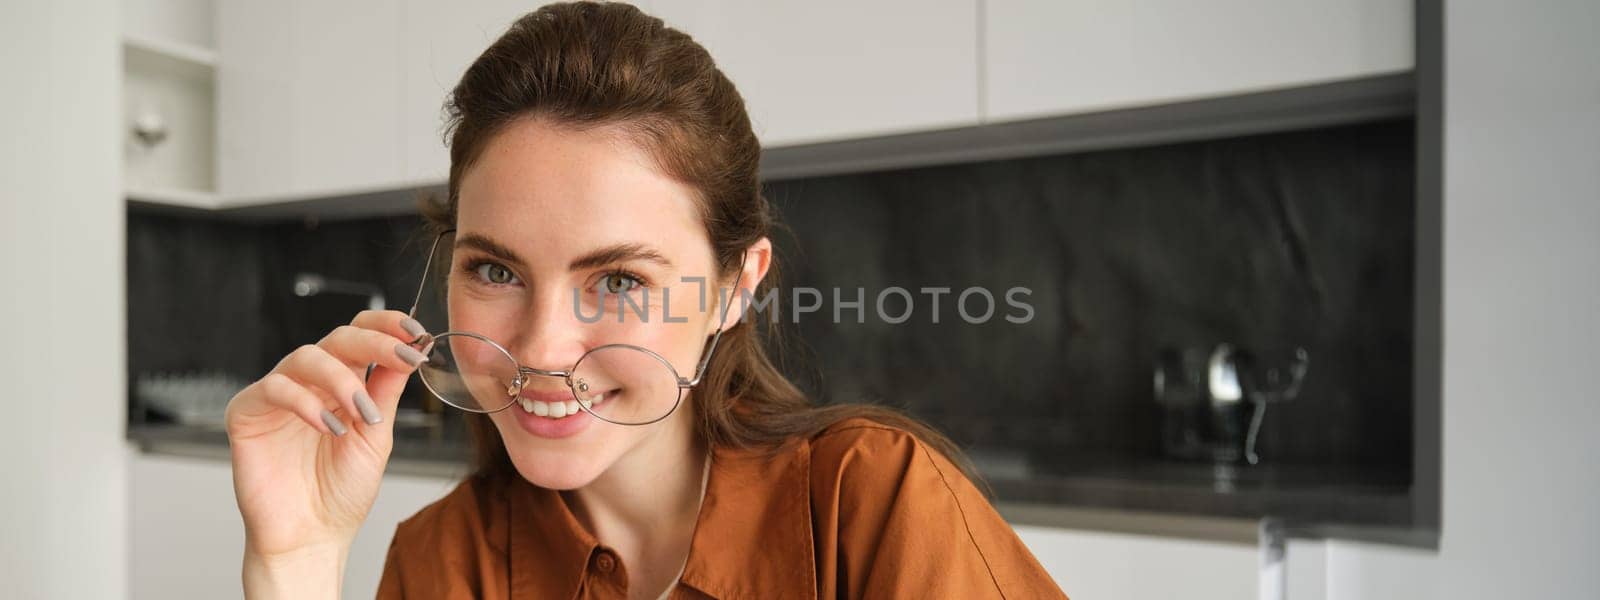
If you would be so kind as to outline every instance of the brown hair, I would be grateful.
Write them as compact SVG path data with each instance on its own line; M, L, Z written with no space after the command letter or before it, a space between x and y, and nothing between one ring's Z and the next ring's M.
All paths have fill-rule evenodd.
M662 171L694 188L720 276L730 277L739 268L744 251L775 227L771 206L761 192L758 178L760 149L738 90L715 65L709 53L689 36L630 5L619 3L573 2L546 5L518 19L470 65L446 104L451 163L446 203L425 205L424 213L435 232L454 227L462 178L494 135L516 119L537 118L577 130L615 128L646 149ZM905 430L946 456L986 493L990 491L957 445L936 430L894 408L862 404L815 405L773 365L751 318L728 329L693 396L696 431L715 447L765 448L775 453L793 438L812 435L845 418L862 417ZM493 423L484 415L468 415L475 451L475 474L488 478L516 474ZM759 299L777 284L776 259L757 292Z

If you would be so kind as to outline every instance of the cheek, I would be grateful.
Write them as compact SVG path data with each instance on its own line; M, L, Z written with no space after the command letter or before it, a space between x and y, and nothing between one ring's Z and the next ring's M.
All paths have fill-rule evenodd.
M702 333L706 330L707 324L704 315L690 314L685 316L688 322L678 323L659 323L653 322L646 326L642 325L629 334L629 343L639 345L654 351L668 359L681 376L692 377L700 353L708 340Z

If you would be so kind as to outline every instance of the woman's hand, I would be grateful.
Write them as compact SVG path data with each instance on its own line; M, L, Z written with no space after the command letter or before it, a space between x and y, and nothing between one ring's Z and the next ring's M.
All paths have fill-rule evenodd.
M271 372L236 395L226 409L226 425L231 447L234 488L246 531L245 592L285 591L278 584L306 585L336 594L346 552L375 500L393 443L393 422L399 396L410 374L423 359L423 354L407 344L425 333L420 325L399 311L363 311L348 325L335 329L315 345L302 346L281 360ZM362 382L368 363L378 363L369 380Z

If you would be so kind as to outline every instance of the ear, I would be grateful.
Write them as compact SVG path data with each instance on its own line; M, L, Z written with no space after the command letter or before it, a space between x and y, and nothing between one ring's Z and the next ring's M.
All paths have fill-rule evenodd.
M749 246L745 252L742 274L738 278L737 288L727 291L732 297L724 297L720 295L724 288L719 288L719 301L725 302L731 300L726 309L728 314L722 325L723 332L736 325L743 320L748 297L751 302L760 301L755 296L756 289L769 271L772 258L772 244L768 238L763 237ZM706 335L711 335L717 331L717 322L713 319ZM725 285L734 285L734 281L727 281ZM723 310L719 305L718 310Z

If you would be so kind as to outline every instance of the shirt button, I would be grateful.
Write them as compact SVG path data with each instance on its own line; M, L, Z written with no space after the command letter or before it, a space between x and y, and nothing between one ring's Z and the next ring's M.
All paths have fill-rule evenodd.
M596 566L603 572L610 573L615 567L615 560L611 554L602 552L596 559Z

